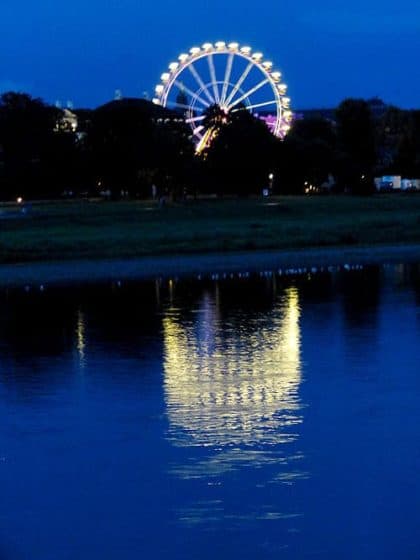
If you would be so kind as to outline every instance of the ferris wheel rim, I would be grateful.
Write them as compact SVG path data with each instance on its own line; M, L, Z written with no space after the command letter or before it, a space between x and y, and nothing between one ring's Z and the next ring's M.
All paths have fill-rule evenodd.
M274 97L268 102L255 104L255 108L266 105L275 105L275 123L270 130L275 136L282 137L289 131L292 114L289 107L290 100L286 95L287 85L281 82L281 73L273 69L272 61L265 60L262 53L252 51L251 47L241 46L237 43L227 43L220 41L216 43L205 43L200 47L192 47L188 53L181 53L178 57L178 62L169 63L168 71L161 75L161 81L155 88L156 97L152 101L167 108L169 102L168 97L174 87L189 94L195 107L197 100L203 107L199 108L203 112L213 104L230 111L237 105L247 98L244 94L235 100L236 95L247 76L253 69L257 69L265 78L253 89L257 90L265 85L270 86ZM235 57L246 60L248 65L238 81L228 95L226 83L230 78L230 74ZM219 55L228 56L224 80L217 80L215 76L213 56ZM190 70L200 88L195 92L178 82L178 78L186 69ZM207 57L211 80L205 84L192 64ZM219 97L217 84L223 84L222 91L222 98ZM251 89L246 93L250 95L255 92ZM248 104L248 109L254 108ZM199 97L196 92L200 91ZM212 88L212 93L208 90Z

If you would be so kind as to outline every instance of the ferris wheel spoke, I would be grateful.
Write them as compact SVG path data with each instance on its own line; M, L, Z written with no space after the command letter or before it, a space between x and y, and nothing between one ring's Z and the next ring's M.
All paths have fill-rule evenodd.
M198 138L199 136L199 141L196 147L196 153L200 153L208 146L210 141L213 134L213 133L210 127L209 129L205 130L204 134L199 133Z
M239 111L244 110L248 110L266 106L278 104L276 99L273 99L273 100L265 102L257 103L255 104L237 108L232 111L233 113Z
M166 105L169 106L176 108L185 109L185 110L189 110L192 108L188 105L184 104L173 101L167 101Z
M225 101L228 87L229 85L233 62L234 56L232 52L228 57L226 67L222 92L220 101L222 105Z
M215 104L216 102L214 98L212 97L205 84L203 80L196 69L193 64L191 64L187 67L195 79L197 83L205 94L211 104Z
M199 115L201 116L190 117L192 118L188 118L184 121L187 123L192 123L200 121L205 119L206 118L205 115Z
M215 69L213 55L211 54L207 57L210 74L213 90L215 101L217 103L219 103L220 99L219 92L217 84L216 74Z
M234 86L228 97L225 102L225 105L228 106L231 101L236 94L254 66L254 62L250 62L247 66L237 82Z
M180 83L177 79L174 83L178 88L180 91L188 93L193 99L198 101L203 105L208 108L210 105L208 102L195 92L190 89L181 82Z
M202 131L204 130L204 126L202 129L199 129L198 127L192 130L193 137L194 136L195 136L200 140L201 140L203 136Z
M251 95L260 89L265 85L271 81L267 78L266 78L260 82L255 86L246 92L240 97L234 101L235 102L231 104L227 107L229 111L230 110Z
M201 125L197 127L193 130L193 134L195 135L199 135L200 134L203 129L204 131L204 127L205 126Z

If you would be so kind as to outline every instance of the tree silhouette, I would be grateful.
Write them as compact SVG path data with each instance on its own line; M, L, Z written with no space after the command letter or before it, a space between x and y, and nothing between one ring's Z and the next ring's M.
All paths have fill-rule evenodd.
M339 149L337 170L340 182L350 188L356 193L367 194L373 191L373 175L376 158L375 143L375 131L373 119L369 105L364 99L345 99L337 109L336 114Z
M336 166L336 154L337 142L336 133L331 123L326 119L319 117L314 117L296 121L285 139L280 151L280 167L276 174L281 182L280 188L283 193L291 193L300 194L304 192L306 183L312 184L318 187L327 180L329 174L335 174Z
M58 195L63 182L63 170L58 168L57 153L68 155L72 150L74 138L66 135L65 140L63 134L57 130L57 124L61 116L62 111L47 105L39 99L35 99L26 94L11 92L7 92L0 97L0 144L3 150L3 171L1 185L1 193L4 198L19 195L35 197L46 195Z
M92 115L92 121L87 137L87 148L90 154L91 166L95 180L103 188L111 190L115 196L126 191L133 195L147 196L150 190L151 181L170 184L171 188L183 179L187 160L192 157L193 147L188 138L189 129L178 115L144 100L126 99L119 101L114 101L96 109Z
M226 115L223 111L209 111L208 119L217 132L205 153L206 169L211 180L213 189L220 193L233 193L244 195L254 192L261 192L261 189L267 186L269 172L273 163L275 147L279 141L271 133L265 124L245 110L239 109Z

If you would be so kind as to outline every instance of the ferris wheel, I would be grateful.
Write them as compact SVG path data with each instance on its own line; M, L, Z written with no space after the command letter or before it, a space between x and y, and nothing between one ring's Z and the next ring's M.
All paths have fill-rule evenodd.
M219 122L227 119L228 115L245 109L265 121L270 130L275 136L283 138L290 128L292 117L290 106L290 100L286 95L287 86L281 81L281 73L273 69L273 63L264 59L262 52L253 52L251 47L219 41L215 43L206 43L199 47L192 47L188 53L180 54L177 61L170 63L167 71L161 75L161 80L155 89L154 103L181 113L191 128L197 151L201 151L209 144L216 133L216 128L210 124L209 114L218 114Z

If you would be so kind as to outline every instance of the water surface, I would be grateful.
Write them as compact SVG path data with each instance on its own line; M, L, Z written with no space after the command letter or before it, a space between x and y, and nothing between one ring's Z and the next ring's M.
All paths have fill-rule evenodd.
M105 285L81 288L2 292L0 299L0 559L20 560L169 558L234 559L355 559L420 558L420 478L420 377L420 266L402 265L289 276L266 274L211 280L163 280L139 284Z

